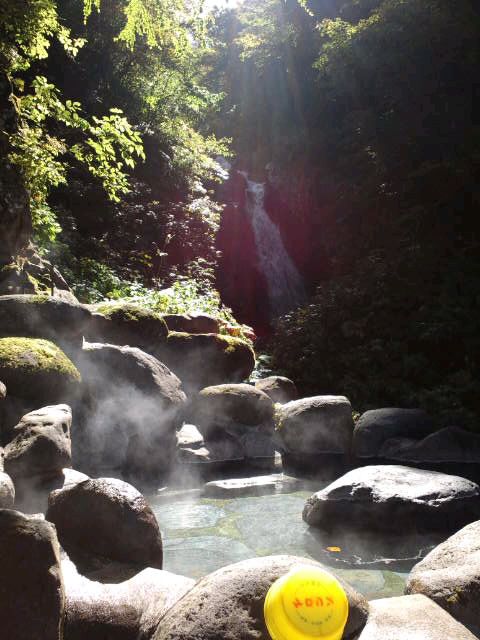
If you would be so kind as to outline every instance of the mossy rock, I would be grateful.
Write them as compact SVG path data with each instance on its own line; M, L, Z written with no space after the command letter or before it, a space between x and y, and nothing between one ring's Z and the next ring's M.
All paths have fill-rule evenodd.
M80 373L71 361L59 347L48 340L18 337L0 338L0 377L5 383L11 394L42 406L60 401L66 401L75 393L81 381Z
M92 320L85 332L88 340L95 342L107 343L122 346L126 345L139 348L150 353L156 349L160 343L165 342L168 334L168 329L166 324L159 314L147 308L132 304L122 304L102 303L93 308L96 313L92 316Z
M250 376L255 366L255 354L251 346L240 338L214 334L193 334L178 332L171 332L165 344L157 351L156 356L168 366L181 380L187 391L197 391L206 387L226 383L234 383L241 382Z

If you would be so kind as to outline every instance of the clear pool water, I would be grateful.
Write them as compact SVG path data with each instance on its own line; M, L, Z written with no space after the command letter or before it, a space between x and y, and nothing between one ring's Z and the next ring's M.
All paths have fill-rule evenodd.
M400 568L388 560L382 562L381 558L397 554L398 545L397 541L385 541L379 553L367 553L369 561L375 559L375 563L365 564L358 554L358 536L340 538L324 534L320 537L302 521L302 512L305 500L312 492L295 493L257 497L241 497L227 500L194 498L184 501L165 501L164 497L150 500L159 522L164 542L164 569L197 579L226 565L257 556L287 554L316 559L333 567L335 571L369 599L402 595L409 570L418 559L404 560ZM415 554L419 553L420 546L425 545L425 540L417 540ZM369 539L366 544L375 547L378 543ZM328 547L337 549L329 552Z

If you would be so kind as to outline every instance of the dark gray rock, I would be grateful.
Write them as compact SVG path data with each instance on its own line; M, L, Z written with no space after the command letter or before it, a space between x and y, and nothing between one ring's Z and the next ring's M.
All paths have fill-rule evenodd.
M171 607L193 587L195 580L157 569L149 568L138 573L133 577L118 584L107 584L89 579L79 574L71 561L66 557L62 562L62 570L65 582L66 602L65 640L150 640L155 632L161 618Z
M176 332L183 332L193 334L218 334L220 331L220 321L212 316L207 314L193 314L166 314L162 315L163 320L165 321L169 331Z
M177 332L170 332L166 344L162 345L155 354L164 363L180 378L187 392L192 393L208 386L226 383L236 383L241 382L249 377L255 366L255 355L251 346L239 338L214 334L196 334Z
M457 620L469 628L478 635L480 631L480 520L463 528L433 550L419 563L414 567L407 581L406 594L422 594L434 601L449 613Z
M370 613L366 626L357 640L475 640L475 636L429 599L420 595L380 599L370 601Z
M462 429L458 427L448 427L431 434L420 440L414 440L406 438L393 438L386 441L380 450L380 457L396 461L424 464L456 463L465 464L480 464L480 435Z
M60 566L60 551L54 526L38 517L29 517L13 510L0 510L0 565L1 569L0 592L0 606L1 636L7 640L63 640L63 625L65 601L63 582Z
M162 541L157 521L150 507L143 496L130 484L116 479L100 478L79 483L51 493L46 518L55 524L61 544L75 563L78 550L122 562L135 564L145 567L162 568Z
M298 391L293 381L285 377L279 376L272 376L255 381L255 387L269 396L273 402L284 404L291 401L297 400L299 397Z
M10 476L0 470L0 509L10 509L13 507L15 500L15 489L12 480Z
M136 348L94 344L86 344L79 365L86 381L84 401L80 409L83 414L83 429L74 432L74 452L78 452L79 460L93 469L107 465L115 467L122 466L124 470L135 474L155 477L168 470L174 457L176 429L181 425L181 412L186 399L179 380L166 366L153 357Z
M93 315L90 322L85 329L84 334L86 339L91 342L106 343L115 345L136 347L148 353L153 353L161 343L166 341L168 333L167 325L158 313L133 304L121 303L102 303L96 306L96 311Z
M200 581L176 604L171 608L160 622L153 640L271 640L265 625L263 606L266 595L272 583L298 565L322 566L311 560L290 556L270 556L243 561L223 568L207 576ZM349 601L350 611L344 638L348 638L359 632L365 624L368 616L368 602L350 587L344 583Z
M427 413L419 409L384 408L365 412L356 423L353 436L353 454L359 458L381 458L380 452L384 443L392 438L408 438L420 440L433 432L435 427L433 421Z
M312 455L319 453L346 454L350 451L353 429L352 409L349 400L342 396L318 396L289 402L278 409L277 424L277 434L283 450L288 453Z
M71 443L70 432L72 417L70 407L66 405L48 406L25 415L13 431L14 439L5 447L5 470L13 479L15 483L26 479L35 482L61 475L63 468L71 466Z
M16 501L15 502L16 509L28 514L44 513L47 511L49 495L53 491L65 488L89 479L87 475L69 468L63 468L60 474L42 480L26 478L17 481Z
M396 531L416 530L420 532L441 530L447 533L480 518L480 488L474 483L463 478L430 471L425 471L397 465L381 465L358 468L348 473L322 490L314 494L307 500L302 516L309 525L328 530L338 528Z

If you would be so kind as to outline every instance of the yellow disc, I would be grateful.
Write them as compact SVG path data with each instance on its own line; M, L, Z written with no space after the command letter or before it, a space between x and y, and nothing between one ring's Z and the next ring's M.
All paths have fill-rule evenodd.
M344 590L336 578L326 571L312 566L305 565L292 570L273 584L267 594L264 606L265 621L272 640L341 640L348 616L348 600Z

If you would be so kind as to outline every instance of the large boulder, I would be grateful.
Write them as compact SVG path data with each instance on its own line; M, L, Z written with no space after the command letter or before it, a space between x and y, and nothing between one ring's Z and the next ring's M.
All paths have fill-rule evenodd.
M404 531L443 531L448 533L480 518L480 487L467 479L431 471L419 470L398 465L364 466L351 471L308 499L303 512L303 518L309 525L328 530L334 529Z
M218 334L220 331L220 322L217 318L205 313L191 313L189 314L163 314L162 317L166 324L169 331L176 332L182 332L192 334Z
M10 476L0 470L0 509L10 509L13 507L15 500L15 490L14 485Z
M204 447L209 451L210 461L231 460L245 459L251 462L273 463L275 457L274 432L274 404L268 396L251 385L245 384L226 384L204 388L195 398L190 409L191 417L204 438Z
M10 640L63 640L63 627L65 600L62 576L60 566L60 551L54 526L42 518L26 516L16 511L8 510L0 510L0 565L1 569L0 592L0 621L1 637Z
M85 481L51 493L46 518L56 526L60 542L74 562L77 557L84 557L85 552L121 562L135 564L144 567L162 568L163 553L161 536L157 521L150 507L143 496L130 484L116 479L100 478Z
M61 475L63 468L71 466L71 441L70 432L72 417L69 405L56 405L47 407L25 415L13 431L14 439L5 447L5 470L14 479L15 483L25 481L29 484L38 482Z
M105 303L96 305L92 320L85 329L85 338L91 342L108 343L123 346L127 345L132 347L136 347L148 353L153 353L158 346L167 339L168 329L166 324L159 314L151 310L134 304Z
M333 454L348 455L350 451L353 429L352 407L348 399L342 396L317 396L289 402L280 407L277 414L277 433L283 451L294 456L314 456L318 454Z
M255 387L269 396L273 402L284 404L291 401L297 400L299 396L297 388L294 382L285 377L279 376L272 376L255 381Z
M73 347L81 348L82 337L84 329L90 321L91 317L90 311L81 305L45 295L16 295L0 296L0 336L45 338L60 344L66 349L69 343Z
M243 561L223 568L203 578L179 601L171 608L160 622L153 640L222 640L226 639L257 640L271 640L265 624L263 607L266 595L272 583L297 566L302 565L322 566L314 561L292 556L270 556ZM344 638L354 637L366 623L368 612L368 602L349 586L344 584L349 601L350 610Z
M225 383L236 383L241 382L249 377L255 366L255 355L252 347L240 338L214 334L194 334L178 332L170 332L166 344L161 346L155 355L178 375L182 381L187 391L197 391L205 387Z
M404 596L371 601L368 622L357 640L475 640L475 636L429 599L420 595L415 596Z
M123 467L125 471L144 476L156 476L168 470L174 457L176 428L181 425L181 411L186 399L179 380L166 366L153 357L136 348L96 344L85 344L79 366L86 380L84 400L81 410L83 415L82 428L74 432L74 456L77 452L80 462L93 470L104 465Z
M21 399L27 404L29 403L37 406L69 400L77 394L81 377L76 367L60 348L46 340L27 338L8 337L0 339L0 377L8 387L9 394Z
M457 620L472 630L476 634L480 636L480 520L463 528L433 550L419 563L414 567L408 579L406 587L406 593L411 594L420 593L431 599L448 612Z
M381 453L382 446L389 440L393 438L408 438L420 440L434 431L435 426L433 421L425 411L418 409L383 408L365 412L356 423L353 435L353 453L357 458L366 459L372 458L374 459L383 457Z
M150 640L157 628L160 620L169 609L194 586L195 580L153 568L144 569L133 577L118 584L112 583L107 584L89 579L79 574L75 565L66 557L62 562L62 570L65 584L66 600L65 640Z

